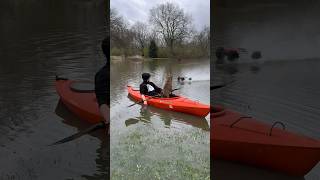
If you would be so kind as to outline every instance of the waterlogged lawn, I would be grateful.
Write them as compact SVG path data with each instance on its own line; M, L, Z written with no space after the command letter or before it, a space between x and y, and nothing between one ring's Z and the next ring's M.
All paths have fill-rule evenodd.
M209 139L209 132L186 125L179 126L178 128L166 128L162 126L155 126L151 123L139 123L132 127L129 127L127 133L121 134L116 132L112 132L113 136L118 136L111 144L111 179L131 179L135 180L150 179L193 179L197 180L204 179L210 179L210 162Z
M206 104L210 104L210 76L210 59L202 60L197 59L195 60L187 60L182 63L163 60L146 61L137 63L129 61L119 62L113 62L111 70L111 110L110 115L111 119L110 134L110 168L112 180L152 180L156 179L193 180L203 180L210 179L210 139L209 129L210 125L208 115L206 119L184 114L151 107L145 107L137 105L127 108L134 102L128 98L127 85L131 85L138 88L141 81L141 72L150 72L152 75L152 81L162 87L164 74L167 67L171 67L175 78L181 76L192 77L192 81L181 84L177 82L172 83L175 88L181 88L175 93ZM175 63L174 67L171 63Z

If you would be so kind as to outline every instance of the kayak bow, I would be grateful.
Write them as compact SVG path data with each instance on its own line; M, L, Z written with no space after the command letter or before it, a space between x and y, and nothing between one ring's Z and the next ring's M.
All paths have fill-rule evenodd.
M99 110L96 98L94 91L78 91L73 88L76 83L81 83L86 81L79 81L63 79L57 79L55 84L57 93L60 97L61 100L66 107L73 113L78 117L83 120L93 124L99 123L104 120L103 119L99 112Z
M211 113L211 119L213 126L210 137L211 141L211 158L216 159L220 159L240 162L283 172L291 175L302 176L308 173L320 160L320 141L298 134L286 131L282 129L274 127L278 122L271 126L267 124L258 121L250 117L242 116L241 114L227 110L221 107L213 107L213 113Z

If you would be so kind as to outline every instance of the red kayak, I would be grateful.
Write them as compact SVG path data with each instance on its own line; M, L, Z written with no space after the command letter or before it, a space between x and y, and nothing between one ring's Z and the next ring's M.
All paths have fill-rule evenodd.
M73 113L81 119L90 123L95 124L101 122L103 119L99 112L99 110L95 94L93 90L83 90L74 88L78 84L85 83L85 81L77 81L69 80L57 79L55 84L57 93L59 94L61 100L66 107Z
M320 160L320 141L298 134L286 131L281 128L276 128L252 118L244 116L236 112L225 110L221 107L214 107L211 115L213 127L211 130L210 140L211 138L211 158L240 162L283 172L291 175L302 176L308 173ZM278 122L273 126L283 125L282 123Z
M203 104L196 101L193 101L187 98L180 96L178 96L170 98L150 98L151 97L146 96L147 100L149 98L148 103L150 105L159 108L172 111L180 112L197 116L204 117L208 115L210 111L210 106L208 105ZM139 90L134 90L131 86L127 86L129 95L137 101L141 101L142 99Z

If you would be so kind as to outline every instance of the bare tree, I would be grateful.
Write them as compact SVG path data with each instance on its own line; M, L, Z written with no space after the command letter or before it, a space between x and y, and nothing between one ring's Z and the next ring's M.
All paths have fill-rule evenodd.
M126 25L123 18L121 17L123 16L118 15L118 11L117 13L116 9L111 9L110 12L110 31L113 37L114 35L114 38L119 38L115 35L119 35L118 33L122 31L126 28Z
M115 9L111 9L110 14L110 27L111 43L111 47L116 47L120 49L121 49L125 56L127 56L131 45L132 45L133 39L133 34L128 28L128 23L124 20L122 16L118 15L117 11Z
M201 31L195 34L193 38L195 39L193 40L195 44L195 46L199 47L203 53L205 55L209 56L210 50L210 28L207 26L205 26Z
M149 33L147 27L147 25L141 22L136 22L132 27L132 31L134 35L134 39L138 47L141 51L142 56L144 56L144 49L146 46L148 42L149 38Z
M182 8L175 4L167 2L168 3L158 5L150 10L150 14L149 21L154 25L154 29L159 33L160 33L166 44L170 49L172 54L173 53L173 49L176 42L181 41L185 38L189 36L189 34L191 27L191 16L187 15L183 10Z

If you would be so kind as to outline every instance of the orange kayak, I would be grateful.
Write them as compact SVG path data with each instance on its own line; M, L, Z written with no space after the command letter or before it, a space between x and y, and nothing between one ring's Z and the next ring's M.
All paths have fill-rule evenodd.
M185 97L179 96L175 96L177 97L167 98L152 98L148 100L148 104L155 107L167 110L179 112L193 115L201 117L204 117L208 115L210 111L210 106L208 105L203 104L196 101L191 100ZM137 101L141 101L142 99L139 90L135 90L130 86L127 87L130 96ZM151 98L149 97L145 96L147 97L145 98Z
M211 116L212 125L210 138L211 140L211 158L216 159L220 159L245 163L274 170L283 172L291 175L302 176L308 173L320 160L320 141L301 135L287 131L277 126L280 125L284 126L282 123L278 122L273 126L260 122L253 118L244 116L238 113L223 109L222 107L214 107Z
M59 80L58 78L55 83L56 90L61 100L66 107L73 113L81 119L90 123L95 124L101 122L103 119L99 112L99 110L95 94L93 90L91 91L78 91L74 89L71 88L73 84L78 83L84 81L63 80Z

